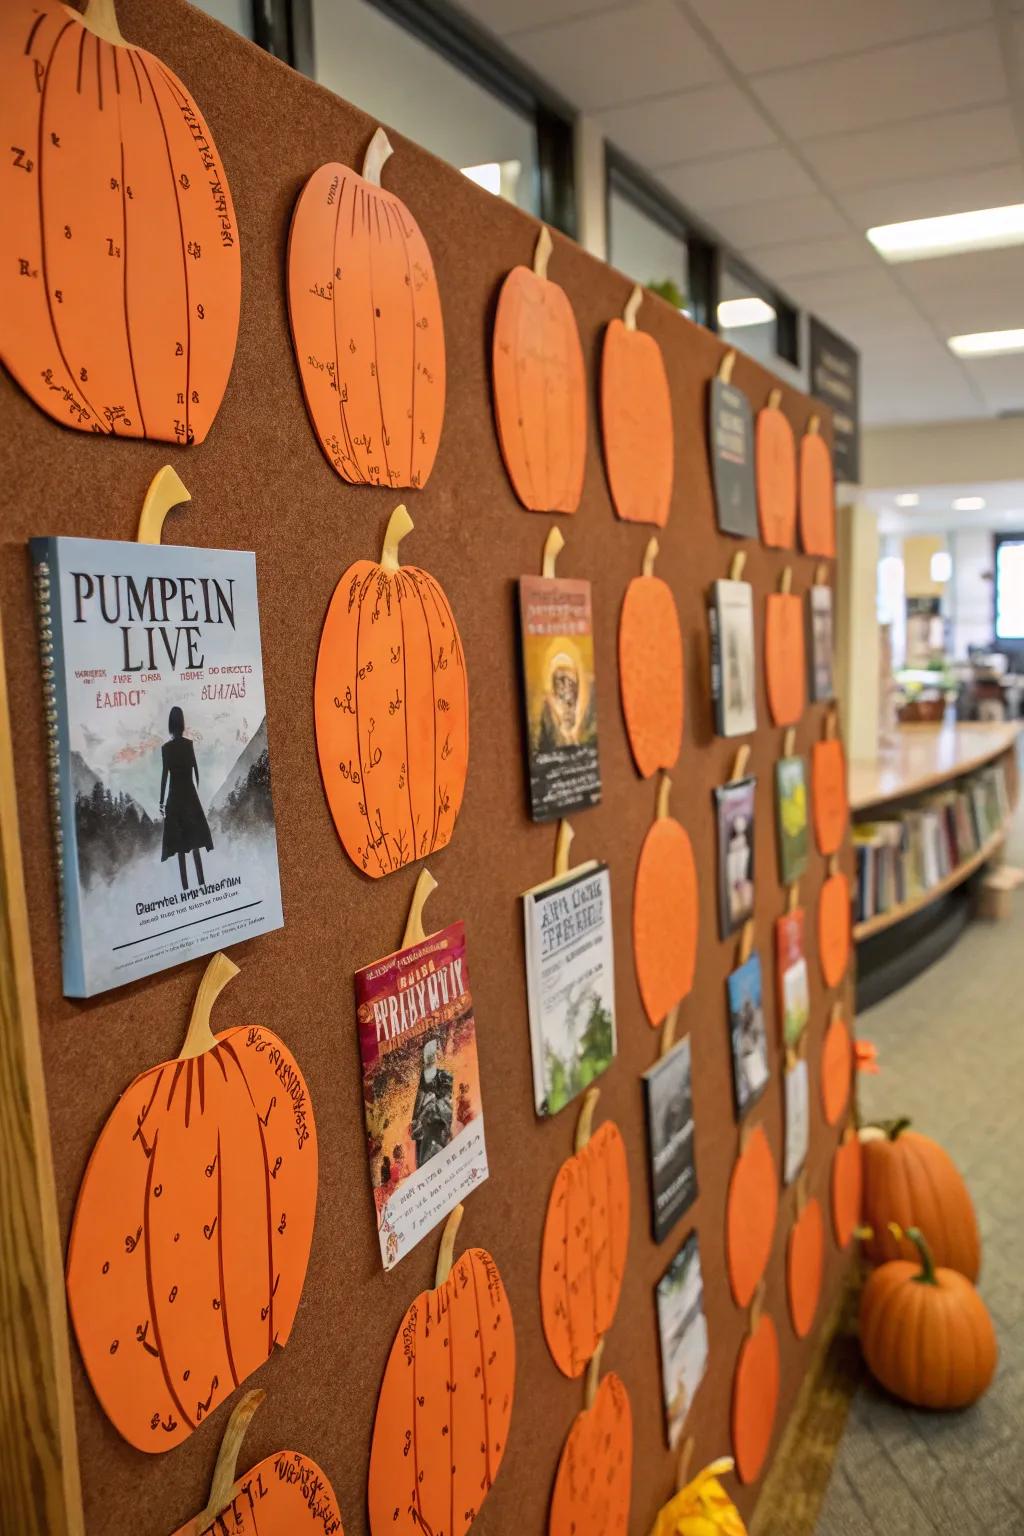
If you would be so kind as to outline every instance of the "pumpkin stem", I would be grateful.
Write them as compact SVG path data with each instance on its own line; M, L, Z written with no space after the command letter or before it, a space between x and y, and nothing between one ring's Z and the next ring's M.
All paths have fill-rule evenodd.
M567 874L569 867L569 859L571 846L574 836L574 831L569 821L563 818L559 823L556 839L556 843L553 867L553 874L555 878L561 878Z
M729 579L735 581L741 580L746 561L746 550L739 550L734 555L729 567Z
M542 578L547 579L554 579L556 575L556 564L558 556L564 547L564 538L557 525L553 525L547 536L543 547L542 562Z
M662 1025L659 1053L661 1057L666 1056L672 1049L675 1043L676 1028L680 1004L676 1003L668 1012Z
M375 186L381 186L381 173L384 165L394 151L383 127L378 126L370 141L365 154L361 173L364 180Z
M460 1202L451 1212L445 1225L439 1250L435 1274L435 1288L441 1287L448 1280L453 1264L455 1242L464 1212L464 1205Z
M574 1152L578 1155L584 1148L590 1140L593 1118L600 1091L596 1086L591 1085L585 1093L577 1122L574 1141Z
M783 757L789 757L793 755L795 748L796 733L794 727L791 726L785 731L783 743Z
M265 1389L254 1389L245 1394L231 1413L216 1461L208 1505L195 1522L195 1529L200 1530L211 1526L232 1501L237 1459L251 1419L263 1403L267 1395Z
M158 545L161 541L163 525L166 515L173 507L191 500L191 495L173 468L165 465L156 473L147 491L139 519L136 537L137 542L150 545Z
M636 331L636 317L644 297L643 288L638 284L633 287L623 312L623 321L626 329L630 331Z
M792 913L797 909L799 901L799 881L793 881L788 888L787 903L787 912Z
M659 782L656 799L656 820L666 819L669 815L669 804L672 782L668 773L663 771Z
M745 775L750 756L750 747L748 743L744 743L738 749L735 757L731 774L728 782L735 782L741 780Z
M536 276L543 280L547 278L547 268L553 249L553 243L549 229L546 225L542 225L535 247L533 262L533 271Z
M820 433L820 417L817 413L813 413L810 418L807 425L807 431L808 435L814 435Z
M784 595L789 595L792 587L792 567L787 565L782 572L779 583L779 592Z
M909 1117L901 1117L894 1121L886 1133L889 1141L896 1141L905 1130L909 1128L912 1122Z
M405 949L414 944L423 942L426 936L424 931L422 918L423 910L426 900L437 887L437 882L425 867L420 873L414 890L400 948Z
M736 353L735 349L729 349L723 357L718 370L718 377L723 383L730 384L736 360Z
M783 393L780 387L774 387L770 392L767 404L770 409L777 410L781 408Z
M683 1442L679 1454L676 1466L676 1487L679 1491L686 1486L695 1448L695 1442L693 1436L688 1436Z
M201 1055L216 1046L216 1038L210 1029L210 1018L213 1005L223 989L239 972L239 968L222 952L217 952L207 966L196 995L184 1044L177 1060L187 1060Z
M755 935L754 931L755 927L754 919L750 917L744 925L741 935L739 954L739 965L745 965L752 955Z
M827 585L828 571L827 564L823 562L816 567L814 581L814 585L821 586Z
M405 536L413 530L414 524L404 504L400 504L393 510L387 525L379 563L382 569L389 572L397 572L400 568L398 549L400 543Z
M85 28L101 39L115 46L126 46L126 40L121 33L118 24L113 0L88 0L85 10L79 18Z
M937 1280L934 1259L927 1241L918 1226L905 1228L904 1237L913 1243L918 1251L922 1267L921 1273L914 1278L917 1283L937 1285Z
M652 536L648 542L645 551L642 564L642 576L647 577L653 576L655 562L659 552L659 544L656 537Z
M592 1409L596 1397L599 1380L601 1361L605 1342L603 1334L598 1340L594 1353L588 1365L585 1385L584 1402L584 1411Z

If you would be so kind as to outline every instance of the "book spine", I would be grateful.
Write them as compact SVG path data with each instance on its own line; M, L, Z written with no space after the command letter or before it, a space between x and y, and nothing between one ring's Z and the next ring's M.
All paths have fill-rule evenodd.
M60 922L63 935L64 917L64 884L63 880L64 844L60 786L60 765L61 761L59 716L53 622L53 601L49 555L35 553L34 583L39 639L40 662L44 707L44 719L47 736L47 771L58 882L58 897Z
M721 659L719 619L716 595L713 590L708 607L710 673L711 692L714 704L716 727L717 734L723 734L723 712Z

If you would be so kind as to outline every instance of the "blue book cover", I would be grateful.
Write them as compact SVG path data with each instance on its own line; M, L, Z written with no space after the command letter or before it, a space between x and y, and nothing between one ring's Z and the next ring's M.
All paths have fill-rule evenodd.
M63 537L31 540L40 628L41 661L50 741L49 765L61 890L64 993L73 997L88 997L283 926L272 795L255 566L253 553Z

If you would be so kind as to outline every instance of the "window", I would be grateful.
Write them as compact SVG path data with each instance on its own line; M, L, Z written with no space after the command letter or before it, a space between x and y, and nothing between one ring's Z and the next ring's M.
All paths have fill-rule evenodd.
M712 247L673 199L610 145L606 145L607 225L608 261L631 279L653 289L698 322L706 324L712 307L711 292L713 272Z
M1024 644L1024 533L997 537L995 543L995 636L997 641Z
M776 292L731 255L722 258L717 307L717 327L724 341L742 350L768 367L789 376L799 363L797 311ZM803 387L803 379L792 379ZM790 367L780 369L780 361Z

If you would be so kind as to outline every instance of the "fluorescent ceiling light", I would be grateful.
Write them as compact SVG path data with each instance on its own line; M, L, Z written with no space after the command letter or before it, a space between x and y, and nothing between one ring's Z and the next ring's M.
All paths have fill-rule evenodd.
M991 356L1024 351L1024 328L957 335L949 338L948 345L955 355L966 358Z
M890 224L867 229L867 238L888 262L902 262L949 255L980 249L995 248L1024 243L1024 203L1008 206Z
M898 507L907 508L916 507L919 503L919 495L916 493L901 493L895 497L895 502Z
M930 561L930 575L933 582L940 584L948 582L952 573L952 560L950 554L945 551L940 551L933 554Z
M984 498L977 496L967 496L954 499L952 503L952 507L954 511L979 511L985 509L986 503Z
M773 307L757 296L725 300L719 303L717 310L719 326L724 330L732 330L769 323L775 320L776 313Z
M481 187L495 195L501 195L501 166L499 162L490 162L461 168L462 174Z

